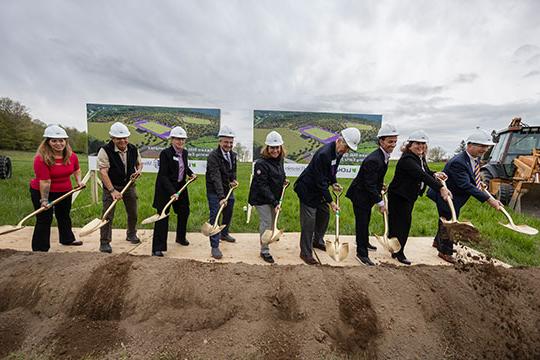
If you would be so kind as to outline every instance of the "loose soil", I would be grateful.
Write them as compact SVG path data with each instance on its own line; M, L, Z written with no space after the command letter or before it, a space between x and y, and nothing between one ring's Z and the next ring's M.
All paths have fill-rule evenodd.
M0 358L8 358L63 359L411 359L423 358L444 359L540 359L540 268L507 268L478 264L401 267L385 264L374 267L343 267L292 265L261 266L238 263L205 263L192 260L94 253L35 253L0 249Z

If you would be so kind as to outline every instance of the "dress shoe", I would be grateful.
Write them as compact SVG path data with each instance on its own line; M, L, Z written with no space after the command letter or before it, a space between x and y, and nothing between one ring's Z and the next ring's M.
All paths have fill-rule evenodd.
M184 240L176 240L176 244L177 243L183 246L188 246L190 244L188 240L186 239L182 239Z
M80 240L74 240L74 241L70 243L65 243L61 245L72 246L79 246L83 245L83 242Z
M112 253L112 249L109 243L101 243L100 246L99 251L101 252L108 253Z
M224 256L223 255L219 248L211 248L211 256L214 258L219 260L220 259Z
M438 248L438 243L435 239L432 244L432 247L437 248Z
M164 255L162 251L154 251L153 253L152 251L152 256L163 257Z
M396 259L401 263L407 265L411 265L411 261L407 259L405 255L404 254L394 253L396 254L392 254L392 257Z
M311 265L316 265L318 264L317 260L316 260L312 257L308 257L300 256L300 257L306 264Z
M373 266L376 264L372 262L369 257L365 257L356 255L356 259L361 263L365 265L372 266Z
M447 262L454 264L456 262L455 258L451 255L444 254L440 252L438 253L438 257L442 259Z
M126 242L127 241L133 244L140 244L141 241L140 240L136 235L135 237L131 238L132 239L126 238Z
M223 235L222 233L221 238L221 240L224 241L228 242L233 243L237 240L234 238L229 234Z
M265 254L261 253L260 255L263 260L268 263L273 263L275 262L273 258L270 254Z
M377 249L377 247L372 245L368 243L367 245L367 249L370 251L376 251Z
M322 251L326 251L326 247L325 244L317 243L313 243L313 248L316 248L322 250Z

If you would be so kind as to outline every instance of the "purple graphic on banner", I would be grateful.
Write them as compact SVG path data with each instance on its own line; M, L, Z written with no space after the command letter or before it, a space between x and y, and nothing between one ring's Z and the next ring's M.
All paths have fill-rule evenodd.
M327 144L338 139L339 135L333 132L318 126L312 125L308 125L300 128L298 130L303 136L307 137L312 138L324 144Z
M143 119L141 120L137 120L134 124L135 127L141 131L150 133L164 140L168 139L171 129L171 127L160 123L153 120L147 120Z

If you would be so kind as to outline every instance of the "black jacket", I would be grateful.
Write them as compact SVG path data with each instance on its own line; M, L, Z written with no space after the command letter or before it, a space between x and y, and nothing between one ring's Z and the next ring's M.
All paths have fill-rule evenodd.
M442 186L440 182L434 178L434 172L429 169L425 159L422 159L413 153L404 153L399 160L396 166L395 176L389 186L389 193L397 194L411 202L415 202L418 197L422 195L426 188L428 186L439 191ZM424 182L424 186L421 190L421 183ZM424 170L422 170L421 161L423 164Z
M276 158L278 159L271 158L269 159L261 158L255 162L253 178L249 194L249 204L254 205L270 205L274 207L278 205L283 187L286 178L282 159Z
M382 200L381 191L384 183L384 179L389 165L385 161L385 157L383 151L379 148L368 155L363 161L356 177L353 181L346 194L347 198L351 199L354 205L359 206L361 205L371 207Z
M175 149L171 146L161 151L159 161L159 167L158 174L156 178L154 199L153 206L155 209L161 208L170 200L170 196L177 192L179 188L185 184L187 176L193 176L193 171L188 166L188 151L183 148L181 159L174 159L177 157ZM184 165L184 176L181 182L178 184L178 179L179 165L178 160L182 161ZM187 189L184 191L182 196L187 196Z
M128 143L127 148L127 172L123 162L122 161L119 154L114 150L115 146L112 140L102 147L107 154L110 166L108 170L108 175L113 185L117 187L124 187L128 183L131 176L135 171L136 164L138 156L138 149L133 145Z
M341 158L336 155L336 141L322 146L314 155L311 161L298 178L294 185L294 189L298 196L300 201L311 207L318 207L322 202L331 203L332 199L328 187L336 182L336 174Z
M217 195L220 200L225 198L226 194L229 190L231 181L236 180L237 168L237 157L235 152L230 151L230 155L232 164L232 169L223 155L220 147L218 145L218 148L212 151L207 158L206 179L206 185L207 193L217 194Z

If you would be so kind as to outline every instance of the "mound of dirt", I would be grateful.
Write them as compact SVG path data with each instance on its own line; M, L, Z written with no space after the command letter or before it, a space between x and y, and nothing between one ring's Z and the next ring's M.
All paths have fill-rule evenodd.
M485 359L501 358L540 359L540 268L508 269L484 265L394 267L390 265L359 267L260 266L256 265L203 263L188 260L94 253L34 253L0 250L0 358L21 354L52 359L106 358L155 359L398 359L418 358Z

